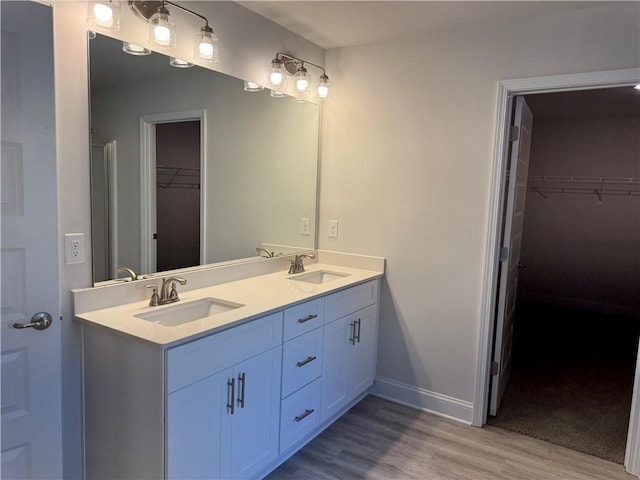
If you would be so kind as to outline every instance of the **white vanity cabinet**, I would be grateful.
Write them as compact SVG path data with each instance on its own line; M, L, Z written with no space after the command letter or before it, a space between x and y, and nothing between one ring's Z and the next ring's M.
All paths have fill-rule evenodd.
M282 311L167 350L131 338L119 336L109 331L84 326L85 407L86 477L93 479L165 478L170 479L201 478L250 478L275 460L278 455L282 342Z
M377 303L378 293L378 281L373 281L325 297L324 349L323 354L324 360L322 378L322 404L321 421L325 422L341 412L350 402L364 392L373 384L375 369L378 309Z
M377 338L379 282L377 278L282 307L274 313L246 321L190 341L159 344L87 321L83 326L84 406L86 479L235 479L262 478L311 440L364 396L374 380Z

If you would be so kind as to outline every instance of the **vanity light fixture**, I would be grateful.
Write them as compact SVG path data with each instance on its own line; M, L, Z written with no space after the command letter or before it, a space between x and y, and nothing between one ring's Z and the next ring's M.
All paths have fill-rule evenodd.
M635 88L633 89L640 90L640 84L638 84L633 87Z
M136 56L145 56L151 54L151 50L125 41L123 41L123 45L122 50L126 53Z
M322 71L317 88L317 96L321 99L327 99L329 92L329 78L324 67L279 51L271 62L270 83L274 90L280 90L286 83L286 74L293 75L295 89L298 93L305 94L309 94L311 83L311 78L305 65L310 65Z
M91 26L117 31L120 27L120 1L116 0L100 0L98 1L89 1L88 8L87 23Z
M286 96L286 94L276 90L271 90L270 95L271 97L276 98L281 98Z
M173 48L177 47L176 22L166 6L169 5L203 20L204 24L194 38L194 58L205 61L212 62L218 62L218 40L206 17L170 1L137 1L129 0L128 3L131 9L138 18L149 23L149 43L165 48Z

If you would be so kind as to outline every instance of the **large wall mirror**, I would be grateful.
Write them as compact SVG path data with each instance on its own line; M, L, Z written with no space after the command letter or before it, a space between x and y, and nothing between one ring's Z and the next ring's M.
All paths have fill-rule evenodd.
M126 267L143 274L215 263L253 259L263 256L315 248L316 203L319 106L286 96L274 96L270 90L245 91L243 81L214 71L196 66L181 68L170 66L170 57L155 53L144 56L134 56L123 52L123 42L98 34L90 42L92 244L94 283L125 276L116 269Z

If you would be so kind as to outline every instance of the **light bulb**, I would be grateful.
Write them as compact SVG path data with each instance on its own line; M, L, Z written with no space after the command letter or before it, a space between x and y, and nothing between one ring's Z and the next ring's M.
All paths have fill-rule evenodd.
M203 60L211 62L218 62L218 40L212 29L208 25L204 25L195 37L195 50L194 57Z
M328 76L324 73L320 76L320 80L319 84L317 88L317 96L322 99L326 99L328 97L329 91L328 80Z
M160 6L154 15L149 20L149 43L163 47L172 48L176 47L176 26L175 21L164 6Z
M120 10L120 2L117 0L101 0L97 1L88 2L87 24L97 27L113 30L119 30Z
M309 92L310 80L308 72L304 66L300 66L297 71L295 75L295 87L296 91L307 94Z
M110 6L106 5L103 3L96 3L93 8L96 24L105 27L111 27L113 23L113 11Z
M171 36L169 28L163 25L158 25L154 27L154 34L155 42L160 45L165 46L169 45Z
M633 89L640 90L640 84L638 84L633 87L635 88Z
M284 86L285 82L285 78L284 73L282 69L282 61L277 57L272 60L271 67L270 80L270 84L275 87L280 87Z
M272 71L270 75L270 83L274 86L282 86L284 78L284 76L281 71L277 71L277 72Z

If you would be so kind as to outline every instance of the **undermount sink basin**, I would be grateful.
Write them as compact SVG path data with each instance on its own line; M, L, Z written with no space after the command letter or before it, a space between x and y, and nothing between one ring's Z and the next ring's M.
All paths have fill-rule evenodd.
M166 307L161 307L157 310L133 315L137 318L161 325L168 326L178 326L186 323L218 314L244 306L244 305L213 298L206 298L183 303L179 302L174 305Z
M315 284L321 284L349 276L349 274L343 273L334 272L322 270L311 272L294 276L295 277L287 277L290 279L296 281Z

